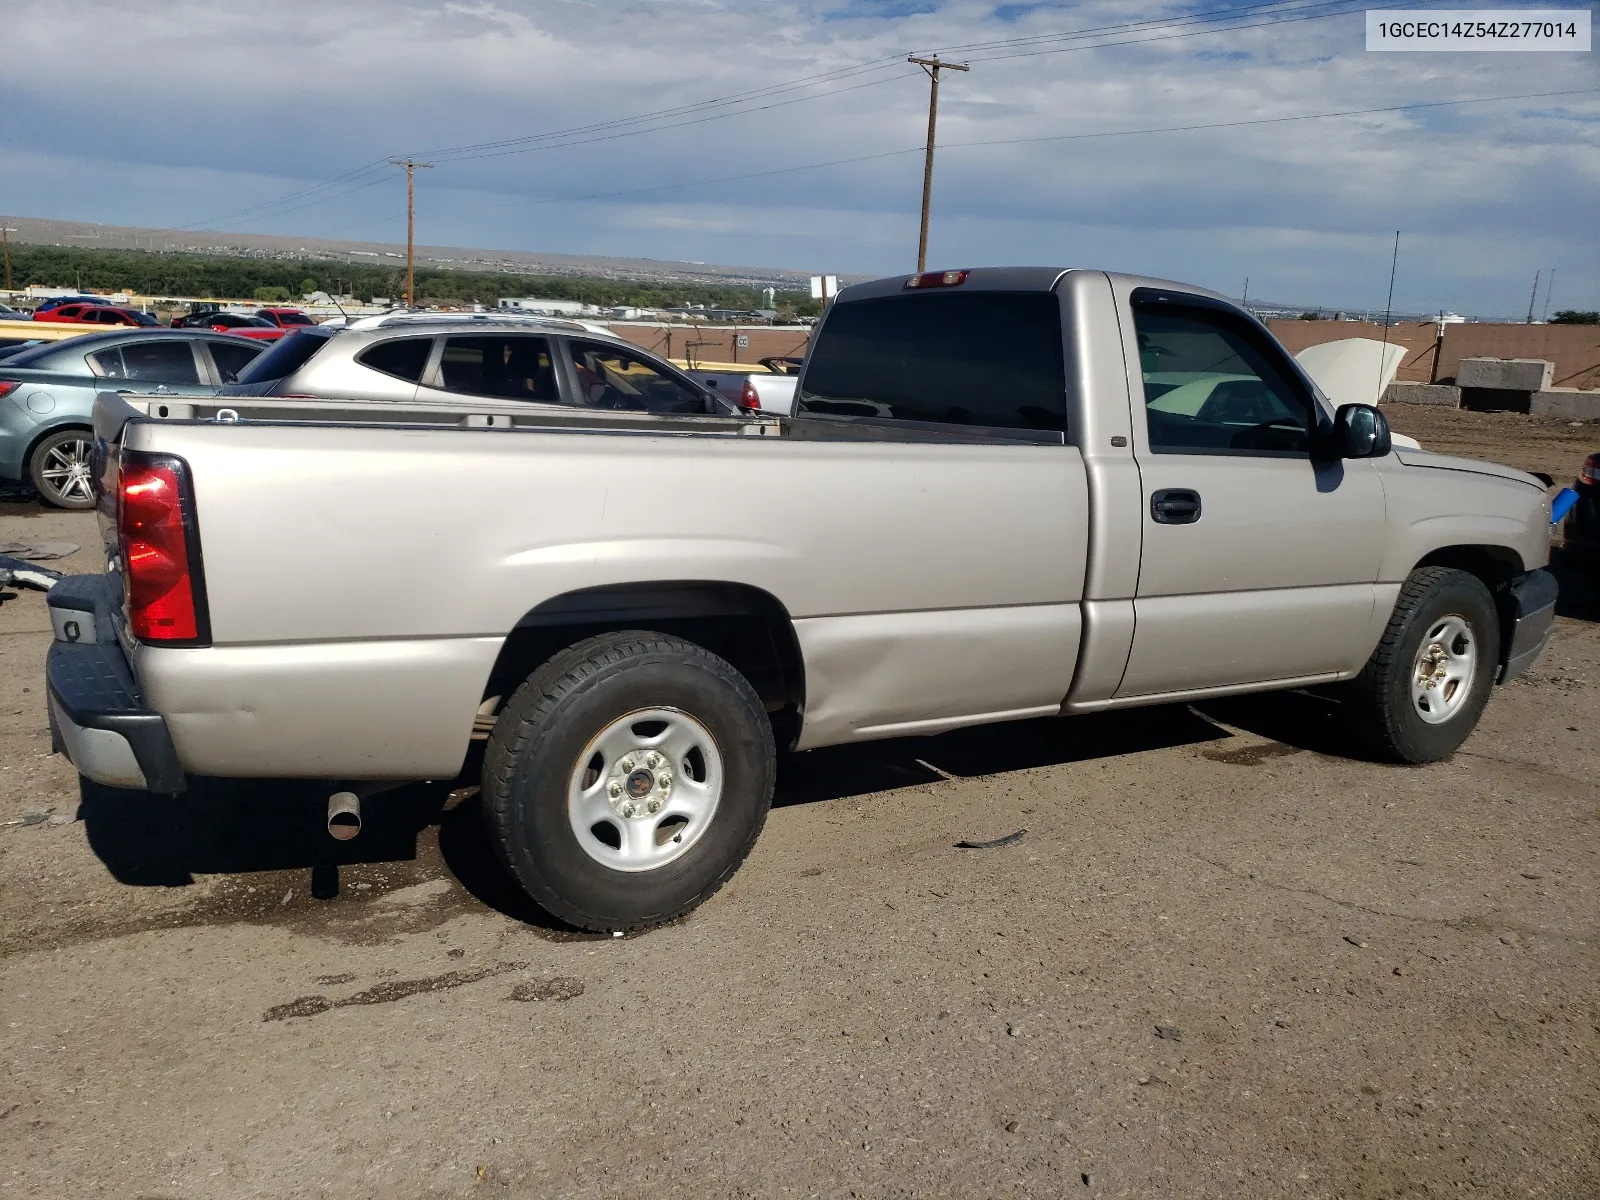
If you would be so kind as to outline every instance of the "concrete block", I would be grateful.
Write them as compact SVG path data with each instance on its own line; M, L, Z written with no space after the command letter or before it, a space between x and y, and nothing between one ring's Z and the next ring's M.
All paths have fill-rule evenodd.
M1600 421L1600 391L1559 388L1547 388L1531 394L1529 410L1531 415L1581 421Z
M1548 360L1524 359L1463 358L1458 364L1455 378L1457 386L1464 387L1526 392L1530 393L1549 388L1553 380L1554 364Z
M1461 388L1450 385L1394 382L1386 391L1382 399L1383 403L1413 403L1461 407Z

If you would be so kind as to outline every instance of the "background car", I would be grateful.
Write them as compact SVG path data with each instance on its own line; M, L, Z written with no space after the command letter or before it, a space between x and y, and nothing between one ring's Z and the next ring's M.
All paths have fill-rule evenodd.
M102 304L71 303L36 312L33 319L40 322L81 323L115 326L155 327L160 324L154 316L136 309Z
M1600 450L1587 456L1583 462L1572 486L1578 496L1565 517L1562 528L1565 553L1591 563L1600 549Z
M318 323L302 310L284 307L268 307L256 310L254 315L286 330L314 326Z
M70 509L93 508L89 460L92 437L92 406L97 391L115 388L180 395L210 396L232 380L261 353L262 344L208 331L137 330L88 335L33 347L0 359L0 477L30 481L47 504Z
M107 298L91 295L72 295L49 298L41 302L35 309L35 315L40 312L46 312L67 304L111 305L111 301Z
M318 326L293 332L251 365L236 384L223 388L223 395L306 395L416 403L459 402L461 396L521 401L537 405L711 415L738 413L737 407L661 359L597 327L560 319L508 318L406 314L360 319L343 329Z
M188 315L174 320L171 327L181 329L208 329L215 332L226 332L253 339L272 341L283 337L288 331L283 327L263 318L249 314L225 311L207 311Z

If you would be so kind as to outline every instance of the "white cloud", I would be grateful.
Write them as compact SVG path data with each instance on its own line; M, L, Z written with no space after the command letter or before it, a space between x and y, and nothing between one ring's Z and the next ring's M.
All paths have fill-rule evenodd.
M0 112L0 211L164 226L223 216L389 156L606 123L883 58L885 69L770 98L763 110L586 144L444 163L419 178L419 236L428 242L884 272L905 268L914 253L921 161L915 153L811 171L565 203L522 203L647 188L917 147L925 134L927 81L894 56L916 50L1115 24L1196 10L1106 1L996 13L995 4L827 0L548 0L542 3L364 0L295 9L234 5L139 6L86 0L12 5L5 24L9 61L27 64L33 91L13 71ZM1186 132L987 146L960 145L1596 87L1593 63L1584 55L1367 55L1358 14L1059 55L997 59L975 50L970 74L949 76L942 94L933 247L940 262L1066 261L1152 271L1234 291L1248 274L1253 295L1332 304L1363 304L1386 275L1388 238L1405 229L1397 301L1408 307L1513 312L1536 268L1561 267L1564 304L1600 305L1600 253L1592 218L1600 183L1600 102L1585 96ZM320 204L338 188L222 223L252 231L395 238L403 189L397 176ZM60 102L64 78L107 101L93 110Z

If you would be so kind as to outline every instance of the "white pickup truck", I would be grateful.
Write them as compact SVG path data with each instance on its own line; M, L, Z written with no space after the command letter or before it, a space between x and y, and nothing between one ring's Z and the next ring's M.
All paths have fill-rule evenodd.
M689 911L733 874L764 825L779 752L998 722L1314 685L1337 687L1356 733L1389 759L1420 764L1448 756L1472 731L1495 685L1537 657L1552 630L1556 586L1546 570L1549 508L1542 482L1515 469L1392 446L1384 416L1368 405L1331 406L1261 324L1219 296L1180 284L1095 271L1032 268L937 272L864 284L842 291L813 340L789 418L584 410L581 388L566 415L512 401L225 397L180 406L157 397L102 397L95 414L100 504L110 573L67 579L49 597L58 637L48 658L49 703L59 742L82 774L103 784L177 793L190 775L325 779L345 810L389 781L479 779L490 834L510 871L532 898L571 924L600 931L642 927Z

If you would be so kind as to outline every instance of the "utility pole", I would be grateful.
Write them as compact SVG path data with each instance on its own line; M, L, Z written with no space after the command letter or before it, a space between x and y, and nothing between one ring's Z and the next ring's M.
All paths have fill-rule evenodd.
M407 256L406 303L408 308L414 306L414 170L420 168L430 168L435 164L416 162L410 159L389 160L392 165L405 167L407 174Z
M1535 305L1542 271L1536 270L1525 324L1532 325Z
M1547 320L1550 306L1551 292L1553 289L1553 283L1556 273L1556 269L1552 268L1550 275L1547 279L1545 300L1541 316L1541 324ZM8 287L10 286L8 276Z
M4 258L5 288L9 291L13 288L12 269L9 254L9 233L20 231L13 227L0 227L0 246L3 246Z
M968 65L941 62L936 55L932 58L908 57L908 61L922 67L931 80L927 141L925 151L925 163L917 269L920 274L926 269L926 260L938 97L941 70L946 69L962 72L970 70Z

